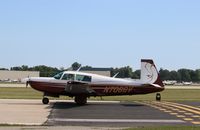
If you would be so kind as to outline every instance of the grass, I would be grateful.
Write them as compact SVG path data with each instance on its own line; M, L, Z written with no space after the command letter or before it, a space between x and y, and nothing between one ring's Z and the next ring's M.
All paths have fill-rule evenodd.
M125 130L200 130L200 127L198 126L162 126L158 127L145 127L131 128Z
M200 89L167 89L161 93L162 97L162 100L169 101L200 101ZM31 88L15 88L5 87L1 87L0 90L0 99L41 99L43 94ZM109 100L124 101L147 100L155 100L155 93L152 94L142 95L122 96L112 96L102 97L103 100ZM98 97L92 97L90 99L95 100L99 100L102 98ZM58 99L72 99L65 96L62 96Z
M17 88L3 87L1 88L0 89L0 98L3 99L38 99L40 96L40 98L42 97L42 93L39 92L34 90L31 88Z

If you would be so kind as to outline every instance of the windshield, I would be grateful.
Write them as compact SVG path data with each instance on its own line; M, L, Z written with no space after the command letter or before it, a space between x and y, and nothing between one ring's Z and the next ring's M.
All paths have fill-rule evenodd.
M60 79L63 74L63 72L60 73L54 76L55 79Z

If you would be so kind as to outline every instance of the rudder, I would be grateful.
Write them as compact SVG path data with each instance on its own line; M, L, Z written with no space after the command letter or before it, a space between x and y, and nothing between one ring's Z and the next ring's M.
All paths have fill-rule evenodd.
M143 83L156 84L162 87L164 87L164 86L161 80L158 72L154 63L152 59L142 59L141 62L141 75L140 79Z

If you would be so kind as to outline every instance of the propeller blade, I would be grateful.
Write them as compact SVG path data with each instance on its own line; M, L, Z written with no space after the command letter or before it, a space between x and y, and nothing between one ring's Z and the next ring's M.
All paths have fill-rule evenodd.
M26 89L28 87L30 79L28 74L28 80L26 82Z
M26 84L26 89L28 87L29 83L29 81L27 81Z

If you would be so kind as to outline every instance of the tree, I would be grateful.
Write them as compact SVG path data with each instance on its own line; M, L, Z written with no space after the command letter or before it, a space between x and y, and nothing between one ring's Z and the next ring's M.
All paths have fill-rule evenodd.
M195 70L196 76L196 81L199 82L200 82L200 69L196 69L198 70Z
M178 71L179 75L180 73L181 81L187 82L190 82L191 80L190 71L192 70L186 69L179 69Z
M133 71L132 78L136 79L140 79L141 70L136 70L134 73Z
M26 71L28 70L28 66L26 65L22 65L21 68L21 70Z
M120 73L116 76L118 77L123 78L129 78L133 77L133 75L132 68L128 66L120 68L111 68L111 76L113 76L117 73Z
M80 67L83 69L91 69L93 67L87 65L87 66Z
M189 74L190 74L191 81L196 82L197 82L197 73L193 70L189 70Z
M71 66L73 70L76 70L81 67L81 64L77 63L79 62L74 62Z
M170 73L169 80L173 80L180 81L181 79L181 78L180 74L176 71L171 71Z
M165 70L161 68L160 71L159 70L161 80L165 81L163 80L169 80L170 78L170 74L169 70L165 69Z
M30 69L33 71L40 71L40 76L43 77L51 77L60 72L62 71L56 68L50 67L43 65L39 65L41 66L36 66Z

